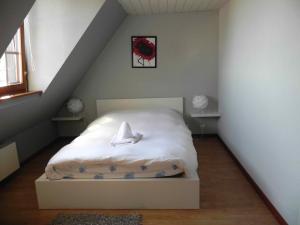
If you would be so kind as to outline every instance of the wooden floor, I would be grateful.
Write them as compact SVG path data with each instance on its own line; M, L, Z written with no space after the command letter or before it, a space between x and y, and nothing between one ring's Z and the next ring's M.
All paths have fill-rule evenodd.
M198 153L200 178L201 184L201 209L197 210L38 210L34 185L34 180L42 174L48 160L57 150L68 142L68 140L58 140L24 165L17 173L0 185L0 225L48 225L57 214L62 212L67 213L99 213L109 215L115 215L136 213L143 215L144 220L143 225L233 225L265 225L278 224L269 210L256 193L217 137L206 137L194 139L194 143Z

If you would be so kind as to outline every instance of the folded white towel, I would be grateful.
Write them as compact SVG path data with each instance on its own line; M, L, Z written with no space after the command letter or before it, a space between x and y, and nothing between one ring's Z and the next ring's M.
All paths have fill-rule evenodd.
M113 146L115 146L119 144L127 144L131 143L134 144L141 140L142 138L142 134L133 132L132 131L130 126L127 122L123 121L119 129L117 134L112 137L111 144Z

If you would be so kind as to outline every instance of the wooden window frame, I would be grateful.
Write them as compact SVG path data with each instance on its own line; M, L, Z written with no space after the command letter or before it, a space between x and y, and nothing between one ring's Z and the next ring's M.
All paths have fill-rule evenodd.
M21 57L21 67L22 83L4 86L5 87L0 87L0 96L11 95L17 94L24 93L28 92L27 70L26 62L25 49L24 29L24 24L22 24L19 29L20 29L20 37Z

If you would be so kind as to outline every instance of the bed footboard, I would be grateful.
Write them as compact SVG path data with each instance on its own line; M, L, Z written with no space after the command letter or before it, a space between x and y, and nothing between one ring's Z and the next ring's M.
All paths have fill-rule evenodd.
M38 204L40 209L196 209L200 207L200 180L196 173L188 177L161 178L141 179L104 179L100 180L88 179L68 179L52 181L48 180L44 174L35 181Z

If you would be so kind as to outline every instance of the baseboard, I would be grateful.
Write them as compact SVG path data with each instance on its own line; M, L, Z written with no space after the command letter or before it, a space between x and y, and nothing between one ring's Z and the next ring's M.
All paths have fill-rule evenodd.
M242 165L237 158L221 138L219 135L218 138L223 145L224 147L235 162L241 170L249 182L254 188L257 193L265 203L278 222L279 224L284 225L288 225L288 224L279 212L268 198L256 183L254 180L247 171Z

